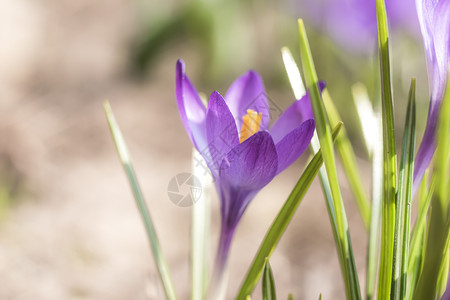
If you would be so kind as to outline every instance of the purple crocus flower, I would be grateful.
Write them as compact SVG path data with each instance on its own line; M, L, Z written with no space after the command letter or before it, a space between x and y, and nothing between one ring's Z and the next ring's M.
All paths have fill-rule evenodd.
M443 98L447 82L450 57L450 1L446 0L416 0L416 6L424 42L427 59L428 74L430 89L430 103L426 128L415 162L414 187L418 186L433 156L436 147L435 142L436 130L440 106Z
M178 60L176 67L176 95L180 116L189 137L196 148L203 156L213 176L220 199L221 230L216 265L216 269L220 273L226 265L229 250L236 227L246 208L257 193L277 175L294 162L307 148L313 135L315 127L311 105L307 95L291 105L269 129L270 109L261 77L254 71L250 71L235 80L223 98L216 90L210 97L207 109L203 104L198 93L185 73L184 61Z

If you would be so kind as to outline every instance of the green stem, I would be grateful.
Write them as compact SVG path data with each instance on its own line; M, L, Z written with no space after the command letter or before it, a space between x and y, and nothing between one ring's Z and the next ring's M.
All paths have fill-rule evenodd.
M402 157L400 166L399 189L396 206L397 210L394 249L394 263L393 268L394 272L393 277L391 297L395 300L405 299L406 291L407 278L410 231L411 203L412 198L414 159L415 137L415 79L412 79L409 97L409 101L407 111L403 141Z
M394 123L390 65L388 35L388 28L386 14L385 4L383 0L376 0L378 34L379 56L381 81L382 101L383 146L383 176L382 227L381 251L378 293L378 300L389 300L391 296L391 289L393 266L393 255L395 224L395 207L397 176L397 162L395 144Z

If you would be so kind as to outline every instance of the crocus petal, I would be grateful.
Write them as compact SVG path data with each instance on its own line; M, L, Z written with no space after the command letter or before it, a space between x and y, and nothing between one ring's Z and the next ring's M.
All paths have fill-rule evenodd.
M440 106L447 81L450 58L450 2L442 0L416 0L417 11L424 41L427 60L431 96L427 123L425 132L415 162L414 188L416 189L422 178L433 156L435 148L435 136Z
M284 137L281 141L276 144L276 148L278 156L278 164L277 175L285 169L301 156L302 153L306 150L309 145L314 133L315 128L314 119L309 119L303 123Z
M424 175L427 168L431 161L434 154L435 148L435 137L437 124L438 110L434 109L429 111L428 119L426 128L418 152L416 156L414 172L414 190L417 189Z
M196 88L194 87L185 73L185 65L182 60L178 60L176 66L176 94L178 107L181 119L188 135L194 145L201 153L207 146L205 122L206 116L206 109L200 98Z
M222 224L228 228L234 228L241 217L245 209L255 194L272 180L276 174L278 166L278 159L275 145L269 133L264 131L255 134L228 153L224 159L219 170L221 202Z
M434 50L433 33L433 26L432 26L434 18L434 14L436 7L440 0L416 0L416 5L417 13L422 34L424 42L426 53L429 58L432 58Z
M434 44L436 55L436 66L439 70L439 74L444 74L445 76L448 72L448 68L450 60L450 2L448 1L441 0L438 4L436 8L434 23ZM440 84L446 84L445 79L444 82L440 82Z
M242 124L242 117L247 114L247 110L250 109L262 114L262 118L260 126L261 131L267 129L270 119L270 108L267 99L263 82L259 74L254 71L249 71L234 81L226 93L225 98L228 106L236 121L237 128L241 128Z
M450 47L450 5L449 1L439 0L416 0L416 4L419 21L424 42L429 74L430 89L432 97L435 101L442 98L442 94L445 87L449 63L450 59L449 55Z
M299 126L306 120L314 118L310 100L308 93L299 100L294 102L291 106L286 109L273 125L270 131L273 139L276 144L283 139L286 135ZM321 93L325 86L325 82L319 82L319 88Z
M219 176L216 181L216 185L220 194L221 216L221 229L217 254L213 275L213 290L216 290L215 283L220 282L228 259L230 247L236 227L246 208L257 193L261 189L272 180L276 174L277 166L277 155L275 145L269 133L262 131L255 134L232 149L226 156L223 161L219 170Z
M212 170L213 175L217 175L221 163L226 154L230 152L232 148L239 144L239 137L234 118L224 100L222 96L217 92L213 92L210 98L206 115L206 135L208 143L208 153L202 153L205 159Z

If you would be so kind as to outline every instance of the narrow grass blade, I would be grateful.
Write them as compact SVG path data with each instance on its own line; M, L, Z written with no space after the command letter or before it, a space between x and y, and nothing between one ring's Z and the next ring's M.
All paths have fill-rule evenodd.
M176 298L175 290L170 276L168 266L163 255L157 236L156 232L145 201L137 180L129 153L119 127L116 121L109 103L104 101L104 108L109 127L120 159L128 179L141 216L143 220L154 258L163 286L167 300L175 300Z
M296 99L302 98L306 93L299 69L292 56L291 52L286 47L282 49L283 59L289 80ZM330 185L328 181L328 177L325 166L321 165L319 172L319 176L321 185L324 195L327 207L327 210L332 227L333 228L337 228L336 221L336 216L335 209L333 203ZM316 129L313 136L311 143L311 149L314 156L319 150L320 146Z
M262 290L263 300L276 300L276 292L274 280L272 271L268 260L266 260L263 277L262 284Z
M429 226L426 245L424 265L414 294L413 299L434 299L439 293L439 288L438 284L439 274L443 267L442 265L446 262L445 256L448 246L448 241L450 232L449 211L449 189L448 184L450 157L450 136L449 132L450 126L450 84L447 84L446 92L442 104L437 127L437 145L435 155L435 161L433 177L435 177L436 183L436 187L431 200L431 206L432 208L429 220Z
M191 300L200 300L204 299L208 282L208 271L209 245L209 234L211 209L211 194L213 187L212 178L206 166L206 163L200 153L193 147L192 167L193 173L196 178L199 179L202 187L202 193L196 203L192 206L191 225Z
M383 172L384 178L382 212L382 228L381 251L378 296L378 300L386 300L390 299L392 276L393 254L395 223L395 204L397 177L397 168L395 144L393 106L390 65L388 27L384 0L376 0L376 5L378 36L379 56L381 81L383 137Z
M400 164L399 181L398 193L396 206L397 210L394 249L393 279L392 286L391 299L396 300L404 299L406 295L406 291L409 249L411 208L413 179L414 161L415 137L415 117L416 113L415 104L415 79L412 79L409 94L409 99L403 137L403 141L402 156Z
M242 300L252 293L258 281L264 266L266 259L269 259L274 250L303 198L319 170L323 162L321 153L319 151L308 164L294 188L268 230L255 256L238 294L237 298L235 299ZM333 138L335 139L343 123L339 123L333 131Z
M444 259L441 265L441 268L439 273L437 290L438 290L437 294L439 298L440 299L446 290L447 286L448 275L449 269L449 262L448 243L445 248Z
M440 208L443 210L439 212L446 220L449 218L449 209L450 201L449 194L450 188L448 184L450 157L450 84L450 78L449 78L439 117L439 121L437 131L437 144L436 157L433 176L436 176L436 190L440 203Z
M362 177L357 166L356 156L344 126L344 127L336 142L336 148L341 159L343 167L351 189L355 198L362 220L367 229L369 228L370 218L370 206L368 198L361 179ZM330 123L335 124L342 119L329 94L327 89L325 89L322 94L325 107Z
M425 254L422 271L419 277L417 285L412 299L418 300L425 299L434 299L437 297L439 290L439 284L438 280L442 265L445 261L445 250L446 242L449 233L448 228L448 222L443 222L442 218L440 218L441 212L439 207L434 203L439 202L439 200L435 193L431 199L433 208L431 211L429 222L429 230L427 236Z
M366 297L367 300L371 300L375 296L379 254L379 239L381 215L382 201L383 177L383 163L382 142L381 133L380 131L379 140L380 144L374 148L372 159L372 197L371 218L367 255ZM381 125L381 120L378 121Z
M346 294L348 299L361 299L359 284L350 238L346 215L338 180L334 152L329 125L326 116L324 107L318 87L318 80L308 40L304 26L303 21L299 18L300 46L300 53L303 70L307 88L309 93L315 119L316 128L325 166L327 171L336 217L336 225L333 229L345 285Z
M299 69L290 51L286 46L282 50L282 55L285 66L287 73L294 95L296 99L301 99L306 93L303 81L300 75ZM325 166L322 165L319 171L319 176L327 207L327 209L332 227L332 228L336 228L336 217L335 210L333 204L332 198L331 189L329 184ZM314 155L319 151L320 147L316 129L313 136L311 143L311 147L313 155Z
M428 187L426 178L428 177L426 172L419 189L419 201L418 214L415 225L413 229L409 254L408 267L409 286L406 299L411 299L416 288L419 276L422 270L423 266L425 251L426 234L427 216L429 210L431 199L435 188L435 180L432 181L431 186Z
M295 98L298 100L306 94L306 91L297 65L292 55L291 51L286 46L281 49L283 60L285 67Z
M374 150L377 146L382 144L382 140L377 138L380 131L381 126L381 122L378 122L379 117L375 111L369 98L367 90L365 86L361 83L357 83L352 86L352 93L354 102L358 113L359 121L361 126L365 144L369 157L372 158Z
M375 110L372 106L365 86L359 83L352 86L352 92L362 129L367 150L372 162L372 199L367 256L366 283L366 299L371 300L374 296L376 284L378 264L379 234L379 229L381 214L381 209L383 185L383 151L382 126L381 116L379 112L381 104L380 101L375 101Z

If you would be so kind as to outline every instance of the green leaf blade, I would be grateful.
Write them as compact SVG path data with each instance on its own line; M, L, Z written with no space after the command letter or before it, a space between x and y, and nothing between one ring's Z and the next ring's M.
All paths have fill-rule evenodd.
M430 206L431 200L435 187L435 181L434 179L429 187L426 180L422 180L419 190L419 200L418 215L413 230L410 247L408 263L408 276L410 285L407 291L406 299L411 299L417 286L418 280L423 267L425 251L426 236L427 216ZM428 178L426 171L424 178Z
M415 79L412 79L409 95L409 100L407 110L403 140L402 156L400 164L399 185L397 201L396 205L397 209L394 250L394 260L393 269L394 271L392 285L392 299L397 300L404 299L406 295L406 291L408 264L410 230L411 206L413 191L414 156L415 142L415 119L416 115L415 100Z
M263 270L266 260L269 259L274 250L291 220L296 210L318 172L323 162L321 152L319 151L308 164L297 183L280 210L277 216L272 223L265 236L256 254L244 280L238 293L236 299L240 300L244 300L247 296L251 294L255 287ZM333 138L335 139L343 123L339 123L333 131Z
M318 87L318 80L305 28L302 20L298 20L300 39L300 55L307 89L309 93L314 115L317 133L321 149L331 191L335 215L335 224L332 219L332 224L344 281L346 294L348 299L361 299L359 284L350 238L347 220L341 192L337 175L336 164L330 130L325 111Z
M378 300L389 300L391 291L394 242L395 224L395 211L397 172L394 125L393 106L390 65L388 27L384 0L376 0L376 5L378 36L379 55L380 67L382 99L383 156L383 180L384 184L383 188L382 213L382 230L380 268L380 274L378 290Z
M369 227L371 214L369 201L361 179L362 177L357 166L356 156L344 126L341 133L336 142L336 148L341 159L342 164L351 189L355 198L362 220L367 230ZM341 120L342 120L337 109L334 104L326 88L323 93L323 98L328 117L331 123L334 124Z
M439 283L440 274L447 268L444 264L448 262L446 255L448 255L448 245L450 238L449 199L448 179L450 159L450 88L449 79L441 107L438 122L436 139L438 141L435 154L435 162L433 176L433 181L436 180L436 186L431 201L431 212L429 222L425 253L426 253L422 270L413 297L414 300L425 299L430 299L441 296L441 287Z
M266 260L264 271L262 284L262 288L263 300L276 300L276 290L272 271L268 260Z
M367 256L366 285L366 299L369 300L373 299L375 293L378 268L379 246L379 228L381 216L381 210L383 186L383 153L382 124L380 111L381 101L375 101L374 108L369 98L366 87L362 83L357 83L352 87L352 91L360 122L367 150L372 162L372 197Z
M107 120L116 148L120 160L122 164L129 182L139 211L143 220L147 235L153 255L165 293L167 299L172 300L177 300L175 291L166 261L164 257L149 211L138 182L125 141L108 102L104 102L104 108Z

